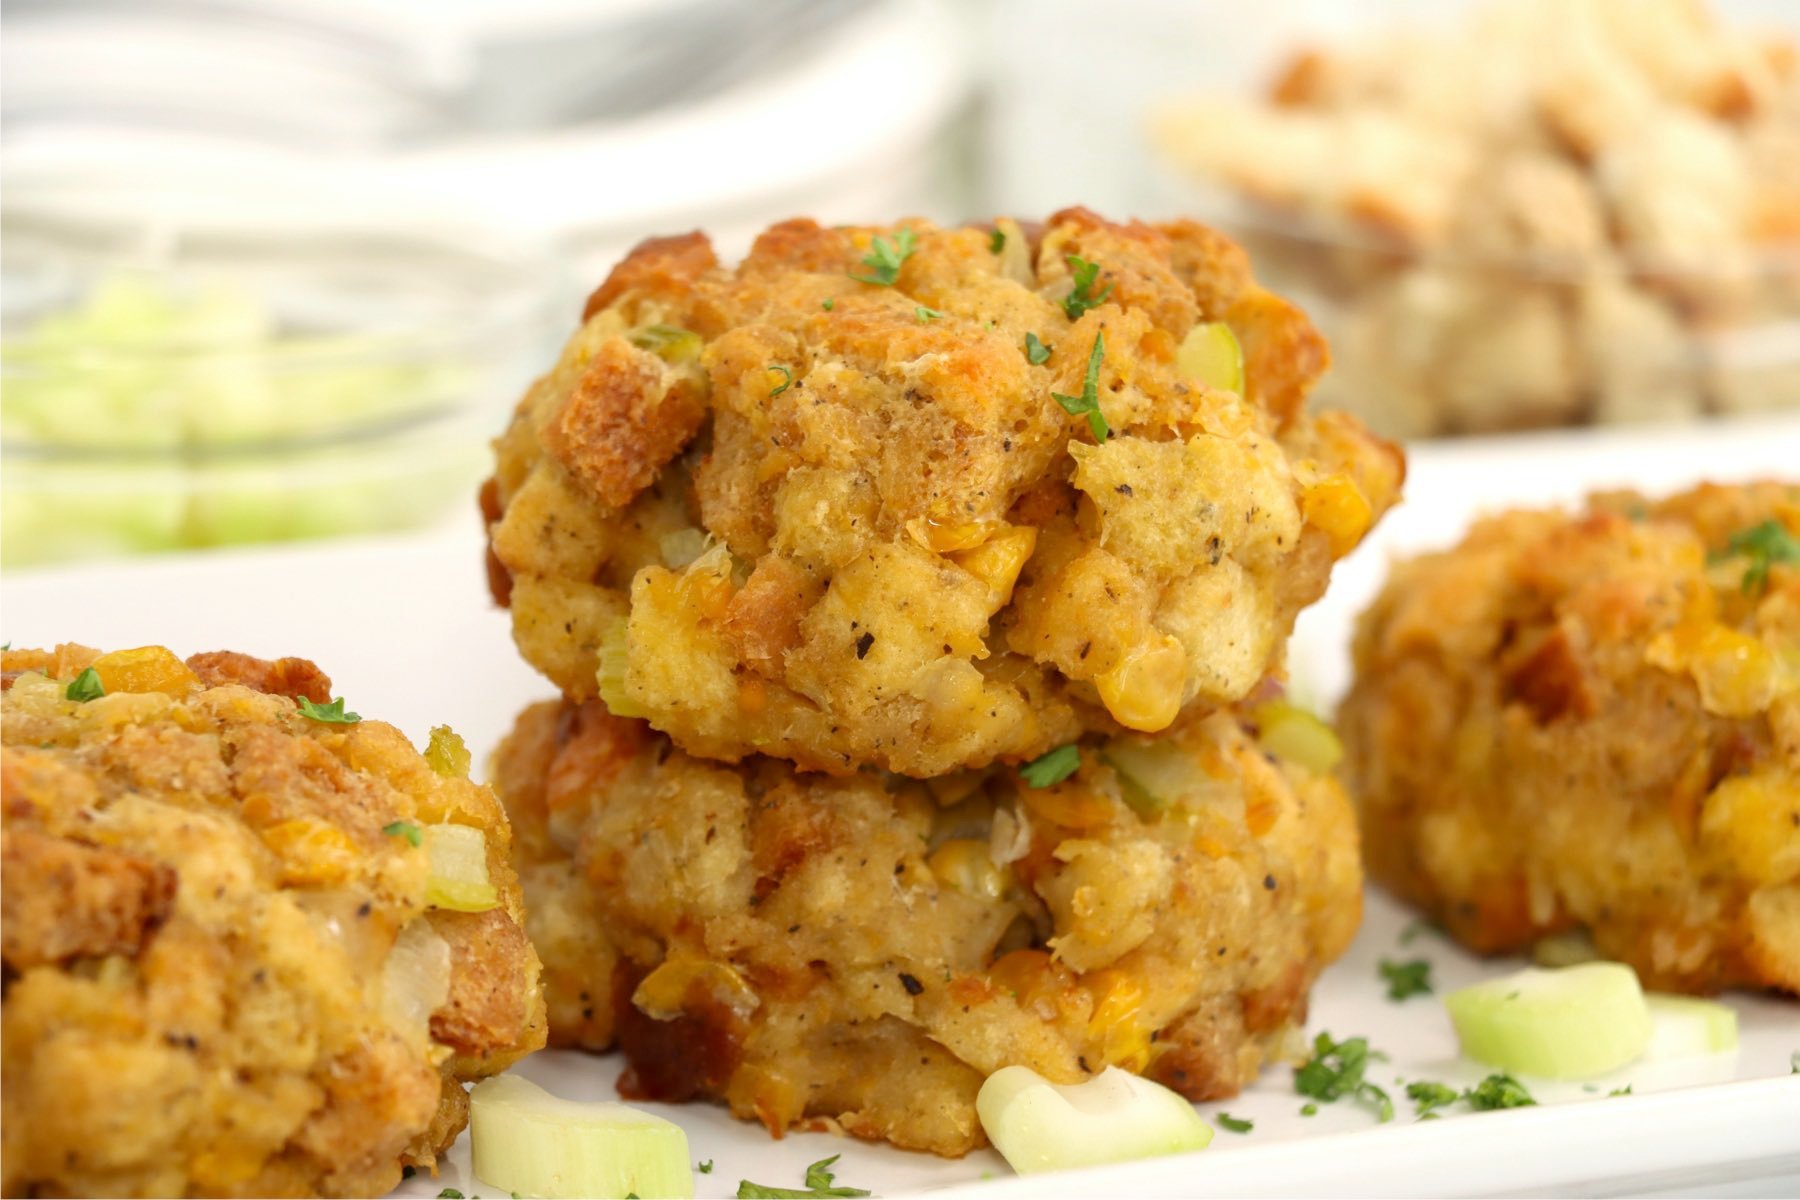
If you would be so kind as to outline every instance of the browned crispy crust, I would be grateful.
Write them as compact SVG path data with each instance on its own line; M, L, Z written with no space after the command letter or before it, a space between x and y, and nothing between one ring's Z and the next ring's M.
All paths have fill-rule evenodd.
M1195 222L1112 222L1074 207L1029 228L1006 218L985 227L830 227L799 218L766 229L740 264L721 266L701 234L643 242L594 293L559 361L520 401L481 499L490 530L490 588L511 610L520 651L575 702L594 698L603 647L616 667L614 703L648 718L690 752L731 761L759 752L840 774L870 765L919 777L1039 754L1087 730L1165 729L1176 717L1240 699L1282 665L1282 647L1297 611L1321 595L1331 568L1399 495L1401 454L1340 415L1305 416L1305 395L1328 361L1323 341L1299 310L1255 284L1242 250ZM1181 374L1182 340L1205 321L1227 325L1244 351L1244 395ZM1102 441L1054 397L1082 395L1092 348L1103 347L1095 392L1112 434ZM1086 304L1068 304L1079 263L1098 264ZM886 277L873 265L907 239L912 250Z
M52 651L8 650L0 753L3 1003L0 1190L9 1195L361 1195L391 1190L406 1163L430 1166L468 1118L463 1082L499 1070L544 1041L544 1016L502 809L488 789L432 769L396 729L371 719L341 726L303 718L293 696L326 697L330 682L311 662L214 652L183 661L159 646L112 653L67 644ZM392 828L452 821L482 829L500 906L478 915L428 909L426 858ZM68 683L91 667L105 694L83 703L66 698Z
M1104 741L1083 743L1084 768L1062 785L1032 790L1009 768L920 781L811 775L766 757L731 766L691 758L638 722L562 701L528 708L495 757L495 780L515 820L519 866L551 993L551 1041L600 1049L616 1042L628 1064L618 1086L629 1099L719 1101L774 1133L824 1122L860 1137L956 1156L984 1143L973 1100L987 1073L1016 1062L1068 1083L1115 1064L1153 1076L1198 1101L1237 1094L1303 1021L1310 984L1353 936L1360 913L1360 869L1348 801L1334 782L1264 754L1247 717L1221 711L1158 739L1169 770L1167 807L1131 808Z
M1555 932L1583 929L1604 957L1629 962L1651 988L1702 992L1741 986L1800 990L1800 566L1776 562L1763 585L1747 575L1755 563L1729 549L1732 536L1771 520L1800 535L1800 486L1767 482L1736 487L1705 486L1658 502L1627 493L1594 497L1581 513L1511 512L1482 521L1457 548L1401 564L1360 625L1355 646L1357 680L1339 715L1349 754L1347 779L1361 809L1370 876L1423 909L1477 952L1516 952Z

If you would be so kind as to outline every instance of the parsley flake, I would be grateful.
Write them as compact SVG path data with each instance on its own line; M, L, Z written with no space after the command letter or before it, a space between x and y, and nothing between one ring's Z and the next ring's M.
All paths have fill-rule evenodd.
M828 297L821 303L821 307L824 311L829 312L833 311L835 304L835 297Z
M1070 321L1077 320L1087 311L1103 302L1112 291L1112 285L1108 284L1100 293L1094 294L1091 290L1097 281L1100 268L1098 262L1090 262L1072 254L1066 257L1071 268L1074 285L1071 291L1062 301L1062 306Z
M1027 332L1025 340L1026 356L1030 365L1043 365L1049 358L1053 348L1040 340L1035 333Z
M1104 442L1110 435L1110 428L1099 406L1098 389L1099 370L1104 356L1104 333L1097 333L1090 354L1084 378L1082 396L1074 397L1052 392L1053 399L1070 415L1085 415L1096 442Z
M1363 1078L1370 1059L1378 1056L1369 1049L1366 1038L1356 1036L1337 1043L1326 1033L1320 1033L1314 1040L1313 1057L1295 1072L1295 1086L1298 1093L1329 1103L1347 1095L1366 1102L1375 1110L1379 1121L1384 1123L1393 1119L1394 1113L1391 1099L1385 1090Z
M792 372L784 366L771 364L765 369L771 372L781 373L783 381L768 393L769 398L777 397L788 389L792 383Z
M713 1160L706 1160L696 1165L697 1171L702 1174L711 1174L715 1166Z
M942 317L943 313L923 305L916 305L915 314L920 324Z
M1080 765L1080 751L1077 743L1070 743L1052 750L1020 767L1020 774L1028 786L1039 789L1049 787L1064 781L1076 772Z
M870 1195L868 1190L834 1186L834 1175L830 1168L839 1158L837 1154L807 1166L804 1179L804 1189L792 1189L760 1185L741 1179L736 1195L741 1200L822 1200L838 1197L865 1197Z
M1311 1117L1316 1115L1318 1111L1318 1105L1314 1103L1307 1103L1300 1108L1300 1114L1304 1117Z
M1429 960L1419 959L1403 962L1397 962L1384 958L1379 962L1378 970L1381 977L1387 984L1389 1000L1402 1001L1414 995L1431 994L1433 990L1430 975L1432 965Z
M1447 1085L1433 1081L1416 1081L1407 1085L1406 1096L1413 1101L1416 1107L1416 1113L1422 1117L1437 1108L1446 1107L1457 1102L1462 1095Z
M1632 1085L1628 1084L1620 1088L1614 1089L1608 1093L1609 1098L1613 1097L1628 1096L1633 1094Z
M1790 1054L1790 1074L1800 1075L1800 1050L1796 1050Z
M464 1193L456 1189L447 1187L440 1191L438 1195L438 1200L465 1200Z
M404 820L397 820L383 827L382 833L387 836L399 836L404 838L415 847L422 845L422 831L416 823Z
M1725 557L1736 556L1749 560L1739 587L1744 595L1757 595L1766 589L1770 567L1777 563L1800 563L1800 542L1778 521L1772 518L1730 536Z
M345 699L339 696L327 704L320 705L303 696L296 701L301 715L316 722L331 724L352 724L360 722L362 718L357 713L344 711Z
M916 236L909 228L898 229L892 241L879 235L872 238L871 252L860 261L870 269L871 275L849 274L851 279L879 286L894 286L903 262L916 251Z
M1402 946L1409 945L1423 935L1434 932L1436 927L1432 922L1422 919L1417 919L1412 921L1404 928L1399 936L1398 941Z
M989 245L990 254L998 255L1003 252L1006 242L1006 235L1003 230L996 228L990 232Z
M101 697L106 694L104 685L97 671L91 666L82 670L65 688L65 698L71 701L84 703Z
M1485 1111L1531 1106L1537 1104L1524 1086L1507 1074L1492 1074L1463 1096L1476 1111Z
M1221 1128L1231 1132L1243 1134L1251 1132L1254 1127L1254 1121L1235 1118L1226 1112L1220 1111L1217 1115L1216 1119Z

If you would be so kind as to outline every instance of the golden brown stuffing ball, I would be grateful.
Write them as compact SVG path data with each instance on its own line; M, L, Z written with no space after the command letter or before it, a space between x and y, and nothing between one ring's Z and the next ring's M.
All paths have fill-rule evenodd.
M1193 222L1112 224L1077 208L1036 226L824 228L802 219L770 228L738 267L722 267L701 234L644 242L589 299L583 325L519 405L485 494L495 595L510 605L521 652L575 702L601 695L619 715L646 717L690 753L734 762L756 751L839 774L869 764L920 778L1042 753L1086 731L1164 730L1180 713L1242 699L1279 663L1296 612L1323 593L1330 569L1398 496L1402 456L1342 414L1301 415L1304 396L1328 360L1323 342L1298 309L1254 284L1241 250Z
M1459 547L1402 564L1360 626L1355 645L1357 680L1340 713L1370 873L1479 952L1515 952L1562 931L1584 931L1602 956L1632 964L1650 987L1693 992L1748 985L1800 991L1800 485L1768 482L1739 487L1706 486L1656 503L1631 494L1596 495L1583 513L1511 512L1479 523Z
M1031 787L1012 766L924 781L872 774L821 776L762 756L731 766L689 757L644 724L611 716L597 700L529 708L495 758L495 782L517 824L516 852L550 989L551 1042L600 1049L616 1041L629 1062L619 1087L629 1097L677 1101L714 1097L778 1135L792 1125L836 1127L860 1137L956 1156L985 1143L973 1104L983 1078L1006 1064L1024 1064L1059 1082L1077 1082L1112 1064L1152 1076L1195 1100L1234 1095L1302 1023L1311 982L1347 945L1359 921L1361 875L1350 803L1330 776L1264 752L1251 719L1232 709L1213 712L1159 738L1090 739L1060 752L1070 777ZM1336 745L1321 725L1309 723L1321 752ZM1257 714L1293 727L1292 709Z
M181 660L161 646L109 653L68 646L5 653L3 710L4 1192L9 1195L382 1195L400 1180L403 1163L429 1167L467 1121L466 1080L494 1073L545 1042L538 959L526 940L506 818L491 791L467 780L467 752L443 729L423 758L392 725L309 718L300 705L326 705L330 681L308 661L216 653Z

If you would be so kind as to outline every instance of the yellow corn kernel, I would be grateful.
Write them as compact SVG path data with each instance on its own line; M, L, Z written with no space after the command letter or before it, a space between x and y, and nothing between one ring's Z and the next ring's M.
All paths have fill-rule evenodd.
M1059 826L1073 830L1085 830L1107 825L1122 814L1123 808L1104 795L1076 780L1046 788L1022 787L1020 797L1032 815Z
M905 524L906 530L918 545L934 553L942 554L973 549L987 541L1000 527L990 522L945 522L931 516L910 518Z
M1264 750L1285 761L1291 762L1316 775L1328 775L1343 758L1343 748L1334 730L1313 713L1285 701L1276 700L1257 706L1250 715L1258 728L1258 742Z
M1083 982L1094 997L1093 1014L1088 1023L1088 1037L1100 1044L1105 1062L1134 1073L1141 1073L1149 1059L1149 1038L1141 1017L1144 990L1141 982L1125 971L1110 968L1089 974Z
M990 856L988 841L976 839L951 839L940 846L928 857L928 866L938 880L969 896L990 900L1000 900L1006 893L1011 881L1010 871L995 864Z
M1703 706L1711 713L1730 718L1751 717L1767 710L1779 697L1800 690L1800 665L1778 656L1759 640L1721 623L1688 621L1655 637L1645 655L1650 664L1670 672L1690 674L1699 688Z
M1725 779L1706 797L1701 811L1700 831L1703 844L1717 849L1720 858L1731 865L1731 870L1756 887L1775 887L1800 879L1800 831L1792 822L1794 796L1800 795L1800 776L1779 766L1749 774Z
M429 739L424 758L433 771L440 776L467 778L471 764L471 755L462 738L448 725L433 727L430 731Z
M1160 641L1141 646L1116 667L1096 678L1094 683L1108 712L1125 727L1142 732L1156 732L1168 727L1178 713L1184 698L1187 676L1187 655L1182 643L1172 636L1164 635Z
M1336 473L1306 485L1302 497L1302 509L1306 523L1318 528L1328 536L1335 555L1341 557L1354 548L1373 525L1374 513L1371 504L1352 478L1342 473Z
M99 675L107 694L159 692L177 698L183 697L203 687L198 676L167 648L158 645L106 653L94 661L93 668Z
M282 884L292 886L320 886L341 883L351 874L361 857L356 845L346 833L335 825L313 818L297 818L280 822L262 831L263 841L282 862Z
M954 562L983 582L989 589L988 606L991 614L1010 603L1017 578L1033 552L1037 541L1037 529L1029 526L1011 526L971 549L954 552L950 556Z
M641 980L632 997L633 1004L647 1015L659 1020L671 1020L683 1014L694 990L698 988L702 995L744 1017L759 1007L760 999L745 979L736 971L724 963L676 954L663 962Z
M189 1168L194 1182L207 1191L237 1190L256 1176L263 1168L267 1155L266 1148L254 1144L225 1142L200 1151L190 1161Z

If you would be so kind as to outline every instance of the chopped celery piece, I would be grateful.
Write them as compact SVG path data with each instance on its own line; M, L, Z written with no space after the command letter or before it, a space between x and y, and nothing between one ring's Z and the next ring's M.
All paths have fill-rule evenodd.
M1257 707L1251 714L1259 730L1258 741L1264 750L1282 760L1294 763L1317 775L1329 774L1343 757L1342 745L1331 727L1313 713L1285 701L1271 701Z
M1536 942L1532 949L1532 957L1536 965L1544 967L1566 967L1597 960L1600 956L1589 935L1585 930L1575 929L1549 935Z
M429 906L465 912L483 912L498 906L498 894L488 877L486 838L480 829L456 824L436 824L423 829L423 844L428 856L429 868L426 902Z
M1200 1150L1209 1145L1214 1133L1188 1101L1167 1088L1112 1066L1081 1085L1056 1085L1023 1066L1007 1066L988 1077L977 1096L977 1110L984 1130L1008 1163L1020 1174L1062 1169Z
M471 764L471 755L461 737L448 726L438 726L431 729L428 744L424 756L428 764L436 774L449 777L467 777Z
M473 1173L488 1185L517 1195L554 1198L627 1196L692 1198L694 1192L686 1134L678 1125L657 1116L614 1102L581 1103L557 1097L519 1076L503 1075L480 1082L470 1092L470 1132Z
M628 666L628 618L620 617L609 625L603 637L598 656L598 695L611 714L628 718L646 716L647 712L631 698L626 688L626 677Z
M1653 1029L1645 1057L1658 1060L1685 1058L1734 1051L1738 1045L1738 1018L1733 1009L1721 1003L1685 996L1650 994L1646 998Z
M1556 969L1533 968L1452 992L1443 999L1466 1057L1512 1072L1556 1079L1582 1079L1605 1074L1639 1057L1651 1041L1651 1017L1635 973L1628 966L1605 961Z
M1178 747L1162 742L1118 738L1106 744L1101 757L1119 776L1127 803L1142 816L1149 817L1159 813L1184 796L1204 787L1201 769L1193 758Z
M1242 394L1244 389L1244 360L1240 344L1230 327L1221 321L1196 325L1184 339L1177 352L1177 370L1182 377L1196 379L1209 388Z
M693 362L699 359L703 349L703 341L698 333L665 324L653 324L631 332L627 337L633 345L656 354L666 362L677 365Z

